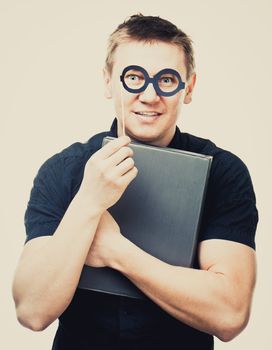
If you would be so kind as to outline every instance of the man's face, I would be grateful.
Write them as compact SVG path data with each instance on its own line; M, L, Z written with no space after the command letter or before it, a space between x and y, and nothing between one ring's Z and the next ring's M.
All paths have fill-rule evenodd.
M136 140L159 146L167 146L170 142L174 134L177 120L182 103L189 103L191 100L191 95L195 80L195 77L186 83L186 70L183 50L175 45L170 44L159 41L151 44L135 41L118 46L114 56L114 63L111 76L105 71L105 82L106 90L105 94L107 98L113 98L118 121L118 136L122 136L122 113L124 113L125 125L125 133L133 139ZM131 65L137 65L143 67L147 72L149 77L153 77L157 73L166 68L170 68L176 70L186 84L184 89L172 96L161 96L157 94L152 84L149 84L143 92L137 93L132 93L125 90L120 80L120 76L125 68Z

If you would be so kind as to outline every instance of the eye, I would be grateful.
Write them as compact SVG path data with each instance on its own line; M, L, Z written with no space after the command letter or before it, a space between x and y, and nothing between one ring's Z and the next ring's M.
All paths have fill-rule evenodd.
M134 74L130 74L126 75L125 79L127 79L131 81L136 82L141 80L144 78L140 75Z
M125 76L125 81L127 85L128 86L132 88L137 88L141 87L144 83L144 77L142 73L141 72L133 71L128 71L126 75Z
M139 78L140 77L134 74L129 74L131 75L126 76L126 80L127 79L134 81L137 81Z
M167 77L162 77L160 80L161 83L166 84L173 84L174 83L174 79L171 77L169 77L165 76Z

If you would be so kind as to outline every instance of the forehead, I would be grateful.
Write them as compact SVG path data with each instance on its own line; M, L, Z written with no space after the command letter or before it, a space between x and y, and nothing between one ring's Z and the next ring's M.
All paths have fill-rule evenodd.
M125 67L131 65L139 65L146 69L149 74L152 75L165 68L171 68L179 71L183 78L185 78L186 74L185 57L182 48L175 45L159 41L148 43L133 41L125 43L118 46L114 55L113 74L120 74Z

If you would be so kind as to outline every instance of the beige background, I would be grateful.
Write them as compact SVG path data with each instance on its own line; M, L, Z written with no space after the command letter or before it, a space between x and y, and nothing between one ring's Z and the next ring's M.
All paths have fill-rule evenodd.
M1 242L1 310L0 314L1 332L0 349L33 349L46 350L51 349L51 343L56 327L56 322L42 333L35 333L21 327L16 321L11 292L12 275L25 238L23 218L33 179L39 167L47 158L76 141L84 141L97 132L108 128L114 114L111 103L103 98L102 71L107 37L124 18L137 12L164 17L174 22L192 37L195 43L198 79L193 102L183 109L180 124L183 130L215 141L219 146L229 149L242 158L249 167L257 195L260 220L257 234L258 280L250 323L247 328L240 336L230 343L216 342L216 350L267 349L271 331L272 295L270 246L272 242L270 228L271 194L271 157L269 153L271 128L271 46L271 2L263 0L253 1L240 0L218 1L214 0L196 1L102 1L60 1L0 0L1 70L0 76L1 140L2 159L1 174L1 220L4 224Z

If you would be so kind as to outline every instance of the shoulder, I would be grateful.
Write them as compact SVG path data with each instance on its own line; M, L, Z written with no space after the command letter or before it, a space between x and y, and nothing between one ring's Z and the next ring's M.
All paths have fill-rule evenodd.
M101 132L91 137L88 141L84 143L78 142L74 143L60 152L59 151L58 155L62 160L67 162L68 161L75 158L78 159L86 160L94 153L99 149L102 147L103 138L108 135L109 135L109 132Z
M55 154L46 160L41 166L40 171L44 171L49 168L67 168L76 167L84 165L91 156L94 153L102 147L103 138L109 134L109 132L104 131L93 136L87 141L83 143L81 142L76 142L65 148L59 152Z
M229 240L245 244L255 249L255 243L254 239L258 220L258 212L256 206L256 201L255 194L250 174L246 165L238 156L229 151L219 147L212 141L188 134L182 134L183 143L185 150L211 156L213 157L208 183L199 240L203 241L209 239L220 239Z
M212 141L203 139L192 135L186 136L188 149L190 151L202 154L209 155L213 157L208 183L200 235L200 240L215 239L220 239L238 242L249 246L255 249L255 243L254 239L258 220L258 212L256 206L256 201L255 194L250 174L246 165L238 156L231 152L215 145Z
M214 181L219 184L223 182L227 183L231 182L233 178L238 178L242 176L243 179L250 179L250 175L247 167L243 161L239 157L233 153L218 146L210 140L186 133L181 133L184 145L186 150L193 152L211 156L213 157L210 176L210 181Z
M51 191L55 191L56 197L61 197L65 207L68 205L78 190L80 186L83 177L85 165L89 158L98 150L102 147L103 138L109 134L109 132L102 132L93 136L85 143L77 142L48 158L40 167L34 181L34 186L39 189L46 188Z

